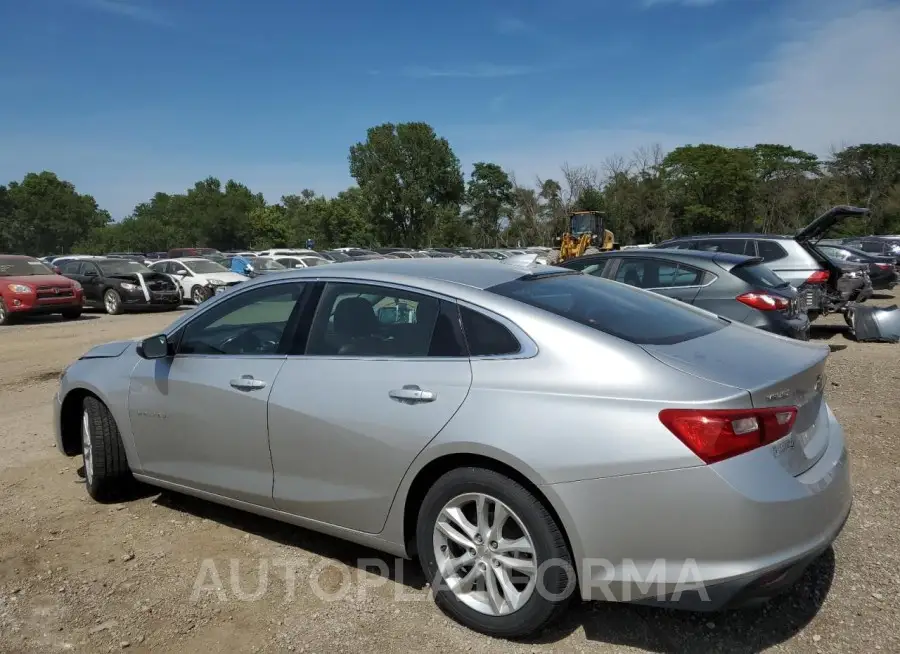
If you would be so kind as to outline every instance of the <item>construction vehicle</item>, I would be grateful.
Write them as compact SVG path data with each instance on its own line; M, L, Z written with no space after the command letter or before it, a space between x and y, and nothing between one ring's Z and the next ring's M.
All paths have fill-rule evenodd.
M587 254L620 249L613 232L605 228L608 217L606 213L594 211L579 211L569 214L569 231L555 239L555 258L551 255L550 259L557 263Z

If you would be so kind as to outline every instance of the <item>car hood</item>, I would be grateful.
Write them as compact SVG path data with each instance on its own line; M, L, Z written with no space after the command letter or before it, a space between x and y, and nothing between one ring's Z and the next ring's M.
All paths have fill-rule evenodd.
M24 284L33 286L42 285L51 285L67 287L72 286L72 280L60 275L52 274L46 275L33 275L11 276L0 276L0 282L7 284Z
M870 213L869 208L864 208L844 205L834 207L815 219L795 235L796 240L805 242L812 241L817 241L825 237L831 228L839 222L849 217L864 216Z
M79 358L83 359L114 358L119 356L131 347L136 347L137 340L124 340L111 342L96 346L88 351Z
M237 273L228 271L230 272L212 273L204 274L202 277L206 279L218 279L227 282L239 282L247 280L247 276Z

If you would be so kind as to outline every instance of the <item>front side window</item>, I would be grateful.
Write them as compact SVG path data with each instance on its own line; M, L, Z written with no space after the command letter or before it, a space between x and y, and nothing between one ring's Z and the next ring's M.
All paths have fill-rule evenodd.
M446 343L441 339L453 338L459 327L453 325L452 312L441 306L448 303L429 296L393 287L344 283L329 283L323 292L309 338L306 354L322 356L391 357L464 356L459 346Z
M178 354L227 355L273 355L283 352L282 342L288 323L305 287L304 283L291 283L265 287L241 293L211 308L186 325L178 346Z
M662 345L679 343L712 333L724 327L728 323L712 315L705 315L658 296L593 276L580 274L562 274L536 278L526 277L492 287L487 290L543 310L618 338L640 345Z

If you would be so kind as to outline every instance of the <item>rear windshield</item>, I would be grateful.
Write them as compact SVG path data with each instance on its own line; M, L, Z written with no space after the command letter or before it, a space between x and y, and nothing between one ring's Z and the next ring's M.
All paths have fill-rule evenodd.
M753 286L767 288L779 288L788 286L788 282L783 279L768 267L761 264L751 264L753 265L736 266L730 270L731 273L743 281Z
M712 333L724 327L728 323L711 315L705 316L685 307L678 306L651 293L639 290L627 285L584 274L566 274L531 278L525 277L492 287L487 290L544 310L638 345L666 345L679 343Z

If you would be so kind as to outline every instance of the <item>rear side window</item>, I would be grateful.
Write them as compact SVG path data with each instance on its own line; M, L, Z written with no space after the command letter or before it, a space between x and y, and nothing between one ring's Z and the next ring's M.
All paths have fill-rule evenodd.
M757 241L758 255L766 262L770 262L785 258L789 255L787 253L781 245L774 241L760 240Z
M756 256L752 243L746 239L734 238L732 239L705 239L700 242L698 249L702 250L743 255L748 254L752 256Z
M727 323L713 316L704 315L655 295L593 276L577 274L567 274L534 278L525 277L489 288L491 292L516 300L638 345L665 345L678 343L696 338L718 331Z
M513 334L504 326L496 321L476 311L460 306L460 314L470 356L494 356L515 354L519 352L521 348L520 344Z
M749 265L737 266L729 271L735 276L750 285L759 288L778 288L787 286L788 282L783 279L776 273L763 264L753 264Z

